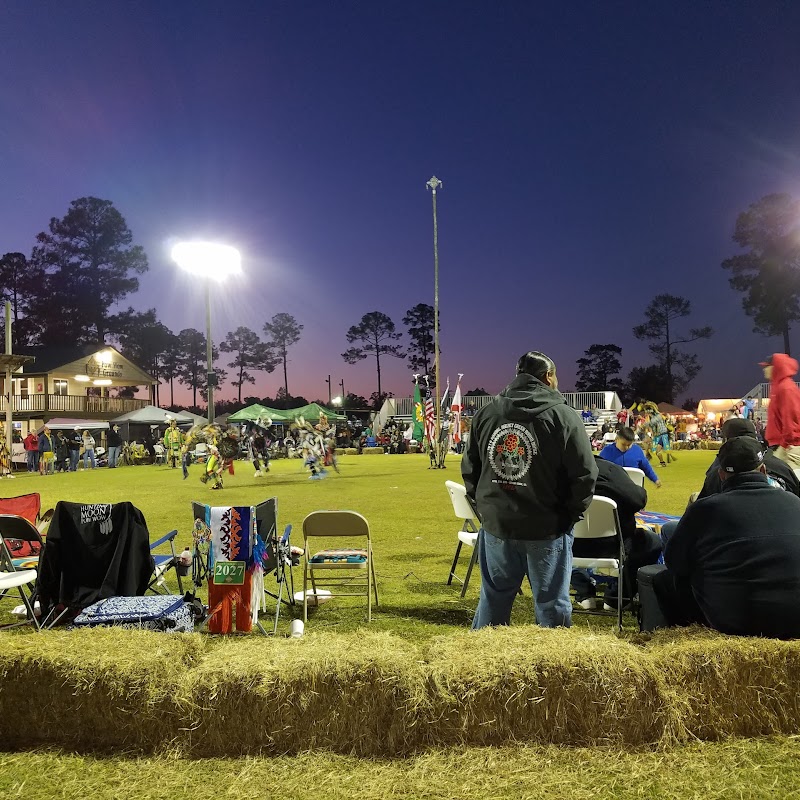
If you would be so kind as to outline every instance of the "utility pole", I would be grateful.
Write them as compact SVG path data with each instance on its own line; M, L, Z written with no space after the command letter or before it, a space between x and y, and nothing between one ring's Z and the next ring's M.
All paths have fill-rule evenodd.
M344 381L343 379L339 382L340 388L341 386L342 398L342 403L344 404L346 396L345 389Z
M331 384L331 375L329 374L326 380L326 381L328 388L328 404L330 408L330 406L332 401Z
M432 192L433 227L434 267L434 331L435 363L435 448L438 452L438 445L441 432L441 414L439 393L440 389L439 331L439 276L438 253L437 189L444 184L434 176L425 184ZM438 463L437 457L437 466L444 467Z

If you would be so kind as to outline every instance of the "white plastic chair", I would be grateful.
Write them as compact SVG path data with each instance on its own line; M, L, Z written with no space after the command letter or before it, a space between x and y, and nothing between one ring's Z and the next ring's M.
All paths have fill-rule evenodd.
M466 490L464 486L453 481L446 481L445 485L450 498L455 516L463 521L462 528L457 533L457 546L446 585L451 585L453 578L462 583L461 597L464 597L469 583L472 571L477 560L477 550L476 545L480 526L476 511L466 494ZM463 544L472 548L472 554L463 582L455 573Z
M165 449L163 445L159 443L155 443L153 446L154 450L154 462L156 465L160 464L164 464L166 461L166 453Z
M26 610L27 616L25 622L0 626L0 629L14 627L25 624L32 624L38 632L40 629L40 625L35 613L34 608L29 599L23 587L31 584L35 584L37 577L37 571L33 569L10 572L0 571L0 596L3 596L8 589L16 588L19 593Z
M623 467L623 468L634 483L638 486L643 487L645 480L645 474L643 470L633 467Z
M625 554L616 502L608 498L598 496L594 496L590 505L582 519L575 523L573 532L576 539L615 539L618 550L618 556L601 558L582 558L573 556L573 568L582 568L596 570L617 578L618 593L617 602L617 617L618 631L622 631L623 591L623 575Z
M194 451L192 451L192 455L195 461L195 462L202 463L207 461L209 452L208 445L202 442L196 444Z

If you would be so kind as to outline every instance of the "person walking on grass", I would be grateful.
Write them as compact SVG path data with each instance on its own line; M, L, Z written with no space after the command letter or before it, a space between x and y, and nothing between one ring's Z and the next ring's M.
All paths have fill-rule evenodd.
M515 379L491 402L479 410L473 418L469 445L462 459L462 474L467 492L481 520L481 530L476 544L482 580L481 593L472 628L509 624L513 602L526 574L531 585L537 623L543 627L570 626L572 610L569 589L572 561L573 526L590 504L598 471L582 421L558 391L555 362L539 351L530 351L518 360Z

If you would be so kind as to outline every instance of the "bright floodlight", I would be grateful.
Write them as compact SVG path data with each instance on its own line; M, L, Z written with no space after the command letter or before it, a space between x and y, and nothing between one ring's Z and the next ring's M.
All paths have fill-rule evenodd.
M331 399L333 400L331 401L333 405L338 406L342 404L342 397L338 396Z
M184 242L174 245L171 253L173 260L183 269L195 274L221 281L230 276L241 273L241 258L238 250L230 246L215 243L203 242Z

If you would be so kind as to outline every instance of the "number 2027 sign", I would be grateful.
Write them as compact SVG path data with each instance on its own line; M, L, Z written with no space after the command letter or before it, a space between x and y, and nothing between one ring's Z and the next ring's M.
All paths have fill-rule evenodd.
M243 561L217 561L214 565L214 572L213 579L215 584L220 585L244 585L245 569L246 563Z

